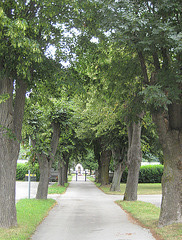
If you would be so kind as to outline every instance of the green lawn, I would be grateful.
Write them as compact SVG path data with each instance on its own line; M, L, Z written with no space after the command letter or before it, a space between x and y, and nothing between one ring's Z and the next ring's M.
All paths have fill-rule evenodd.
M56 204L56 201L52 199L45 200L27 199L22 199L16 204L17 212L17 216L18 226L14 228L8 229L0 229L0 239L3 240L25 240L30 239L30 237L36 229L36 228L46 216L51 208Z
M162 192L161 183L142 183L138 184L138 195L149 195L158 194L162 194ZM119 192L111 192L110 189L110 185L104 186L100 186L100 184L96 183L97 188L98 187L106 193L108 194L112 194L117 195L121 194L123 195L125 191L126 184L122 183L120 185L121 191Z
M58 185L57 181L56 183L50 186L49 186L48 190L48 194L61 194L65 193L66 190L69 185L69 183L64 183L66 184L63 186L58 186ZM72 179L72 175L68 175L68 182L70 182Z
M50 186L49 186L48 190L48 194L61 194L65 193L66 190L69 184L67 183L65 183L65 186L58 186L58 184L56 183L54 184Z
M126 201L117 201L118 206L119 205L125 210L132 215L135 219L141 223L141 225L151 229L152 231L155 235L157 234L160 238L157 239L168 240L181 240L182 238L182 224L174 224L162 228L158 228L157 226L160 212L160 208L157 207L150 203L148 203L137 201L132 202Z

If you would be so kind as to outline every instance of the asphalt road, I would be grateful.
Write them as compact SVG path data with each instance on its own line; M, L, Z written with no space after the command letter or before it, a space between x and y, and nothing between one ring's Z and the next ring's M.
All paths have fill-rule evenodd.
M35 233L32 237L32 240L80 240L154 240L155 238L151 235L150 231L132 223L128 218L126 214L119 206L114 203L115 199L121 198L121 196L108 196L98 189L94 184L89 181L79 180L78 182L74 181L71 182L69 187L64 195L59 196L57 199L58 204L51 210L48 216L37 229Z

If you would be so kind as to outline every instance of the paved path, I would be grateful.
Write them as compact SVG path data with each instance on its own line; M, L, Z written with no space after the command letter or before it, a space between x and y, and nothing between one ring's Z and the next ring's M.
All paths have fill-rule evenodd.
M24 198L28 198L28 182L18 181L16 183L16 201L17 201ZM160 208L161 205L161 200L162 196L160 195L138 195L138 200L141 201L148 202L153 204ZM38 182L31 182L31 192L30 196L31 198L35 198L37 190L38 184ZM121 200L123 199L123 195L108 195L113 201L117 200ZM59 195L53 194L55 195L50 195L47 197L52 198L58 199L56 198L60 196L61 195ZM82 180L83 181L84 181L84 177L79 177L78 181ZM53 184L52 182L51 184Z
M28 181L17 181L16 184L16 201L17 201L21 199L28 198L29 189L29 185ZM37 190L38 184L38 182L31 182L30 187L30 198L35 198Z
M66 193L57 198L58 205L52 209L48 216L37 229L35 233L32 237L32 240L106 240L154 240L155 238L151 235L150 231L130 222L125 212L113 202L113 197L105 194L101 191L90 181L79 180L78 182L72 181Z

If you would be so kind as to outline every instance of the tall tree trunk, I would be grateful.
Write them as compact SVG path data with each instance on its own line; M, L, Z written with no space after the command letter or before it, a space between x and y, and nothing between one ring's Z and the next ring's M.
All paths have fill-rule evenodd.
M65 158L63 155L63 159L61 159L60 163L59 161L58 172L58 185L64 186L64 184L68 182L67 173L68 175L68 168L69 158Z
M133 122L128 128L128 140L129 144L128 149L128 161L127 159L128 167L128 174L125 192L124 196L124 200L129 201L136 201L137 199L137 190L138 186L139 172L141 164L142 159L141 144L141 125L139 119L137 123Z
M52 165L52 161L49 159L48 158L45 154L41 154L38 158L40 173L40 178L38 187L36 197L36 199L47 199L48 189L49 179L50 173L50 169Z
M65 183L68 183L68 172L69 158L69 153L65 159Z
M101 159L101 185L108 185L109 183L109 167L111 159L111 151L109 150L103 150L101 154L100 161Z
M125 152L125 148L122 149L122 152L119 146L118 148L112 150L112 155L115 167L114 170L114 175L113 177L111 186L110 191L121 191L120 186L121 179L123 172L125 169L127 165L126 163Z
M163 113L157 113L153 114L153 119L157 127L159 138L161 144L163 149L164 159L164 170L162 180L162 200L160 216L159 221L159 226L163 226L168 225L174 223L182 222L182 130L182 105L178 104L172 104L169 108L169 115L167 119Z
M60 186L64 186L64 182L63 171L63 167L64 163L63 165L63 159L60 160L59 158L58 167L58 185Z
M36 196L36 199L47 199L48 189L49 179L50 173L50 169L54 161L57 148L59 142L60 130L60 124L58 123L54 123L53 121L52 125L53 129L53 133L51 141L51 150L48 155L47 155L43 153L36 152L37 158L38 158L40 173L40 178ZM31 139L33 147L36 148L36 141L33 139Z
M19 153L20 145L22 124L23 118L25 99L26 88L26 84L21 80L17 80L16 85L16 92L14 104L13 103L13 80L7 77L2 77L0 80L0 94L9 94L9 98L4 102L0 103L0 228L8 228L13 227L17 225L16 211L15 202L15 193L16 171L16 165Z
M101 183L101 179L102 169L102 165L100 157L99 156L98 163L98 175L96 183L97 181L97 183Z
M98 168L97 175L95 180L97 181L95 182L101 183L101 162L100 158L101 154L101 140L102 139L98 138L93 141L94 147L94 151L95 159L97 160L98 164Z

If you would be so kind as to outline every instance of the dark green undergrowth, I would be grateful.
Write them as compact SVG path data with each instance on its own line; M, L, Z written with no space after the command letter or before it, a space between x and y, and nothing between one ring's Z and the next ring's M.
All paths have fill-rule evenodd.
M25 240L29 239L36 229L36 228L42 221L47 215L49 211L56 203L56 201L52 199L43 200L29 199L22 199L16 204L17 212L17 216L18 226L14 228L8 229L0 229L0 239L3 240Z
M166 240L181 240L182 232L182 224L174 224L160 228L158 228L158 221L160 212L160 208L159 208L152 204L139 201L116 201L116 203L120 206L127 212L131 214L133 218L137 220L138 223L145 227L150 229L154 236L157 236L157 239Z

